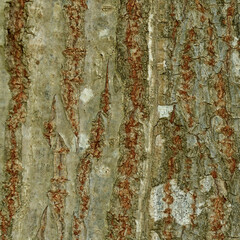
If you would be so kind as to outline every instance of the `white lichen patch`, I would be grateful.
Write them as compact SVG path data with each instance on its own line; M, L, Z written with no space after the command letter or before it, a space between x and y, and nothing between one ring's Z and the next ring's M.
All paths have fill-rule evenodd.
M162 138L161 135L157 135L156 137L156 141L155 139L156 146L161 147L163 147L163 145L165 141L166 140Z
M153 231L151 231L151 240L160 240L160 239L157 233Z
M151 62L153 61L152 46L152 40L153 36L152 38L153 30L153 15L152 12L149 16L148 26L149 34L148 44L149 50L149 61Z
M79 146L80 148L85 149L89 146L88 141L89 140L87 135L83 133L81 133L79 139Z
M159 118L168 118L173 110L173 105L158 105L158 108Z
M224 196L227 197L227 192L226 188L225 183L222 179L218 178L217 180L216 178L216 182L215 180L219 193Z
M201 191L204 192L209 192L214 182L213 178L211 177L213 176L208 176L204 178L200 181Z
M166 62L165 60L162 61L157 63L157 69L160 70L161 70L167 67Z
M102 11L105 12L109 12L115 9L114 8L112 5L105 5L102 7Z
M239 39L236 37L234 37L232 42L232 46L235 47L237 47Z
M109 29L103 29L105 30L101 30L99 33L99 37L104 37L109 35Z
M167 207L167 205L163 200L163 199L165 196L164 189L164 185L162 184L153 188L151 192L149 206L149 210L150 216L155 220L153 221L157 221L167 216L168 215L164 213L164 211Z
M172 215L176 221L179 225L186 225L191 223L191 216L193 212L192 204L194 204L194 202L191 191L186 193L179 188L175 179L174 179L170 182L172 194L170 195L172 196L174 200L170 207L172 210ZM168 215L164 212L168 206L167 205L163 200L164 197L166 197L164 191L164 183L153 188L151 192L149 207L150 216L156 221L162 219ZM196 213L194 214L200 214L201 210L196 205Z
M190 149L195 147L198 146L197 139L194 135L192 135L188 134L187 137L187 147Z
M172 195L174 199L174 201L172 205L172 214L178 224L182 225L186 225L191 223L191 219L190 217L193 213L192 205L193 203L192 193L190 192L186 193L179 188L175 180L171 180L171 185L173 193Z
M102 165L96 166L96 169L95 169L98 176L101 177L109 177L111 172L109 167L106 166L106 165L100 164Z
M89 100L93 97L93 93L92 89L88 88L86 88L81 92L80 99L83 103L85 103L89 102Z
M139 233L141 229L141 224L139 220L137 219L135 220L136 226L136 232Z

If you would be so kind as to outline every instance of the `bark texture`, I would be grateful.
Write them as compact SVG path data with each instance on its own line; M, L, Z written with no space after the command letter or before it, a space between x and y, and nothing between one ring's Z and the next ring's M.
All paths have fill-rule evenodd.
M172 240L176 239L223 240L240 239L240 91L240 0L234 0L83 0L1 0L0 5L0 139L0 239L5 240L111 240Z

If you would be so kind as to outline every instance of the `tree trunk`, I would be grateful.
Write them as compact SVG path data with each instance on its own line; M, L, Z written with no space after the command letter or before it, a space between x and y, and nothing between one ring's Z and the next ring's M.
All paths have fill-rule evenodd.
M239 161L240 133L240 79L239 0L195 0L191 1L163 0L111 0L107 1L65 0L48 1L44 0L1 0L0 5L0 88L1 109L0 122L1 131L0 179L1 183L0 198L0 239L5 240L71 240L122 240L221 239L240 239L240 165Z

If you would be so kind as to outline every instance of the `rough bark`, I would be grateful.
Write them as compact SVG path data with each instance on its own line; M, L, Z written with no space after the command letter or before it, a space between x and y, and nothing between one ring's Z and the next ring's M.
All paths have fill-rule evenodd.
M1 110L0 121L0 179L1 183L0 198L0 236L2 240L48 239L103 240L107 239L124 240L218 239L222 240L240 239L240 186L239 139L240 123L240 97L239 16L240 0L182 0L107 0L57 0L53 1L1 0L0 5L0 106Z

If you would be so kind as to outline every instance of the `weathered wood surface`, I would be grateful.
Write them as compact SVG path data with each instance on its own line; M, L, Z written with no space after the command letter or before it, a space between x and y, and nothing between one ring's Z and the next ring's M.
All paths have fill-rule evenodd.
M240 239L240 70L240 29L240 0L168 0L94 0L1 0L0 5L0 99L0 179L1 183L0 198L0 239L5 240L60 240L111 240L126 240L217 239L221 240Z

